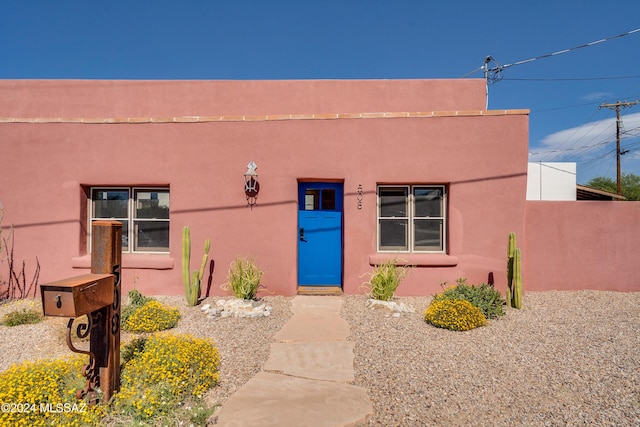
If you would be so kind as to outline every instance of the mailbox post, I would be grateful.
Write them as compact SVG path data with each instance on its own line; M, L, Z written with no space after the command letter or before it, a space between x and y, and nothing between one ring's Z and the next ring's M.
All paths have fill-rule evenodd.
M92 225L92 238L91 273L42 285L41 292L44 315L51 316L70 317L67 327L66 338L68 347L75 352L89 355L89 364L84 367L83 374L87 379L85 389L77 391L76 396L81 399L87 396L90 404L97 401L95 387L100 387L104 395L104 400L109 401L112 395L120 389L120 316L121 294L120 271L122 247L122 223L115 221L94 221ZM90 334L90 351L79 350L72 344L71 335L74 321L80 316L87 314L88 324L80 323L75 331L79 338L84 338Z

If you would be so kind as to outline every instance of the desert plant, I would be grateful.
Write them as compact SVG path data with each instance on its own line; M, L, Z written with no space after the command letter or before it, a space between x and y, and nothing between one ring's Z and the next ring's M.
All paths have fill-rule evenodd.
M125 330L133 332L154 332L174 328L181 316L178 309L170 307L157 301L153 300L146 303L132 314L128 318L123 326Z
M78 400L75 395L76 389L84 387L85 379L81 374L83 366L88 362L86 356L77 356L51 360L42 359L34 362L26 361L12 365L5 371L0 373L0 403L13 402L21 411L0 410L0 425L16 427L49 426L88 426L99 425L106 409L104 405L88 406L85 401Z
M511 232L508 238L507 281L507 295L506 302L512 307L519 309L522 307L522 286L521 263L521 256L520 249L516 247L516 240L515 233Z
M370 277L369 281L361 283L367 291L370 297L377 300L388 301L392 299L397 289L402 281L408 273L410 267L403 266L399 266L397 260L394 259L375 266L372 273L367 273Z
M222 289L228 292L232 292L235 297L241 299L250 300L255 299L258 292L261 287L260 283L263 271L258 268L253 259L237 257L235 261L230 264L227 277L227 282L222 285Z
M132 315L139 309L148 302L155 300L151 297L145 296L137 290L133 288L128 294L129 303L122 308L120 317L123 328L126 327L127 319Z
M43 318L43 316L41 312L35 310L22 308L24 309L9 312L5 315L4 324L7 326L15 326L27 324L33 324L41 322Z
M477 286L467 284L465 278L458 278L455 286L444 289L442 293L434 295L433 300L458 299L466 300L481 310L487 319L496 318L505 314L504 309L505 301L499 291L487 284L481 284ZM443 288L447 284L442 284Z
M424 313L424 319L429 323L436 327L459 331L464 331L476 328L485 325L487 320L481 310L473 305L468 300L454 299L444 299L442 300L433 300Z
M142 293L135 289L129 291L128 296L130 305L138 306L138 307L142 306L148 302L153 300L153 298L148 296L143 295Z
M25 361L11 366L5 371L0 373L0 402L16 405L15 410L0 411L0 426L92 426L97 425L120 426L143 425L205 425L207 419L214 409L208 406L202 395L219 381L220 354L212 340L196 338L188 335L154 334L147 338L138 339L124 345L121 353L123 365L121 389L109 403L102 401L96 405L90 406L75 397L76 388L84 387L86 379L80 374L88 358L77 356L51 360Z
M192 275L190 275L190 259L191 247L190 228L186 225L183 229L182 240L182 270L186 299L189 306L196 306L200 297L202 279L207 261L210 248L210 240L206 239L204 246L204 253L202 259L201 265L199 270L194 270Z
M139 354L144 351L145 346L148 338L144 336L132 340L121 347L120 360L122 365L126 365L129 361L133 359Z
M219 381L219 372L220 354L212 340L196 338L189 335L165 334L153 334L143 344L135 342L132 350L123 351L134 355L123 365L121 380L122 384L121 391L115 395L112 404L114 413L129 417L134 421L148 421L170 416L175 421L175 412L186 399L199 399L205 392Z
M13 226L10 227L7 237L2 237L2 220L4 216L4 211L0 202L0 256L4 256L0 261L7 261L8 273L8 279L4 280L0 274L0 301L5 300L22 299L30 297L35 298L40 270L40 266L38 258L36 256L36 267L32 279L27 283L26 268L26 264L24 260L22 263L22 268L18 271L14 259L14 248L15 238Z

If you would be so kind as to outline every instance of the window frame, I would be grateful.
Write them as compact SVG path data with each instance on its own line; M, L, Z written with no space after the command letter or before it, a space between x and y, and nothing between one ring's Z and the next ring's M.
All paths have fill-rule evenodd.
M378 184L376 190L377 201L376 228L376 251L382 253L404 253L408 254L412 253L425 254L446 254L448 249L447 247L448 229L448 197L447 186L442 184ZM434 250L424 249L416 249L415 235L416 229L415 224L416 220L422 221L426 220L433 221L441 221L440 245L441 249ZM435 189L441 191L440 216L417 216L416 211L416 190L421 189ZM406 222L405 234L406 248L399 246L395 248L381 245L381 224L385 221L402 221ZM390 189L403 190L405 194L405 216L383 216L382 211L381 190Z
M170 213L167 218L146 218L137 216L137 209L138 201L143 200L138 198L138 193L160 192L168 194L170 208L170 188L161 186L93 186L89 188L87 204L88 230L88 243L89 253L92 243L91 229L93 221L100 220L113 220L127 223L127 230L123 230L123 234L128 236L127 246L123 245L122 252L132 254L153 254L164 255L170 253L170 247L156 247L158 250L144 250L136 249L138 242L138 235L136 231L140 223L149 222L164 222L168 223L167 234L170 234ZM127 217L113 217L109 218L105 217L97 217L94 208L94 196L97 191L127 191Z

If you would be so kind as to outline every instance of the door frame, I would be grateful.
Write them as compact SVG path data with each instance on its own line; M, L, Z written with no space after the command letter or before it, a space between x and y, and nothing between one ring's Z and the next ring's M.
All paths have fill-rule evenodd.
M297 190L298 194L297 205L296 247L297 251L296 268L296 279L298 287L323 288L333 288L341 291L344 284L344 180L337 179L333 180L323 179L299 179L297 182ZM340 213L340 225L339 236L340 240L339 255L340 270L338 283L334 284L306 284L300 283L300 264L301 259L300 242L300 228L301 212L311 212L304 208L306 190L310 187L321 190L323 186L327 189L336 188L335 209L324 211L329 212L336 212ZM318 203L322 205L322 199ZM316 211L323 211L323 208Z

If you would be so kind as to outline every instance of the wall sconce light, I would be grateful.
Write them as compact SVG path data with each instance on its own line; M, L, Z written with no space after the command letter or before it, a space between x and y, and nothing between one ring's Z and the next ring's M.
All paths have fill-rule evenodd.
M244 175L244 191L246 196L247 202L247 206L252 208L257 202L257 197L259 192L260 186L258 180L258 174L256 173L257 165L252 161L247 165L248 169Z

